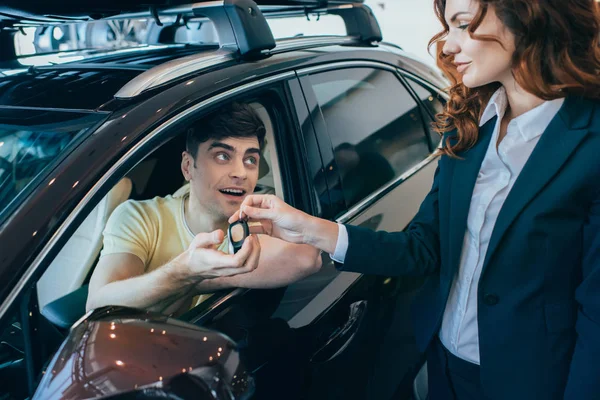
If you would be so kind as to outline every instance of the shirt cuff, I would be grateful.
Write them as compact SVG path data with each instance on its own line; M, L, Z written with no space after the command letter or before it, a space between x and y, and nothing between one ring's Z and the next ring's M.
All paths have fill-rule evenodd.
M348 247L348 235L346 227L342 224L338 224L338 236L335 250L333 255L330 254L331 259L336 262L342 264L344 263Z

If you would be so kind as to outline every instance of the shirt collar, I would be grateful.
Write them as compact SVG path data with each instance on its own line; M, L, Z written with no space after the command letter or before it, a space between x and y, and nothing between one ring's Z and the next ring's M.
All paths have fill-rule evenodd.
M479 125L481 127L484 125L494 117L497 116L500 118L503 117L507 106L507 98L505 89L501 86L491 97L487 105L482 114Z
M564 103L564 98L561 98L544 102L535 108L527 112L512 120L510 124L516 124L517 129L525 141L529 141L541 135L546 129ZM499 119L503 118L508 104L507 96L504 87L500 87L492 96L485 109L480 120L480 127L497 115Z

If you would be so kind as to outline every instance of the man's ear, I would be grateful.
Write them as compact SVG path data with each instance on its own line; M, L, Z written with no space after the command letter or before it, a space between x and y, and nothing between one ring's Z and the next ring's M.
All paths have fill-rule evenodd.
M192 179L191 170L194 166L194 161L191 155L191 154L186 151L182 151L182 156L181 167L182 173L186 181L188 182Z

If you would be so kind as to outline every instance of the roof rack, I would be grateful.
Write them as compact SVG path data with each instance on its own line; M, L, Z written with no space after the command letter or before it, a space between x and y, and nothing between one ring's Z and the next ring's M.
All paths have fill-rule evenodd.
M282 0L261 0L263 13L253 0L226 0L224 1L212 1L160 11L158 15L191 15L209 18L213 23L218 33L221 50L209 55L190 56L162 64L143 73L124 86L114 97L119 98L132 98L144 92L208 67L236 58L236 54L246 57L267 56L278 52L279 48L269 52L277 45L264 16L283 17L314 14L318 15L325 14L339 15L344 21L349 36L339 36L337 42L330 37L321 39L333 44L381 42L382 36L378 23L370 8L359 2L299 0L287 1L286 5L278 5ZM290 42L280 42L282 50L295 47ZM149 15L135 13L120 18L138 18ZM311 47L310 43L303 41L304 46Z
M249 24L247 16L241 20L242 24L236 24L229 29L229 22L215 14L222 13L223 6L229 7L229 14L235 9L238 17L245 16L244 9L251 7L255 10L259 10L261 19L265 17L272 18L279 18L297 16L320 15L331 14L340 16L344 21L346 29L348 35L367 43L378 42L382 41L382 34L378 23L371 9L363 4L363 0L346 1L324 0L257 0L258 4L251 0L241 1L234 0L224 1L208 1L162 9L155 8L150 11L121 14L109 17L107 19L155 18L160 23L160 16L185 16L206 17L212 20L215 25L221 43L229 41L233 30L238 36L238 40L247 36L255 40L255 35L260 32L254 30L257 23ZM267 34L268 25L265 21L261 28L260 34ZM273 36L269 28L268 35ZM223 34L225 39L221 39Z
M213 2L201 3L192 7L192 11L195 16L203 16L208 18L213 22L219 38L219 43L222 48L232 48L239 51L241 56L250 56L255 55L264 50L269 50L275 47L276 43L269 26L260 10L255 2L251 0L225 0L222 2Z
M346 1L308 0L286 0L284 5L281 4L283 0L259 0L261 9L264 15L270 17L284 17L313 14L318 16L325 14L338 15L343 19L348 36L355 37L364 42L370 43L382 41L382 35L380 27L371 9L367 6L363 4L363 0Z

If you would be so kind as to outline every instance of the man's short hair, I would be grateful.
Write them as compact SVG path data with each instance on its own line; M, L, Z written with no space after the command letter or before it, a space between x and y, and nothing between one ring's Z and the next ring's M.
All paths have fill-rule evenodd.
M263 122L253 108L249 104L233 102L211 114L207 117L197 121L187 130L186 147L187 152L191 154L194 160L196 160L198 149L201 144L209 140L219 140L229 138L243 138L256 137L259 143L259 147L262 149L266 132Z

